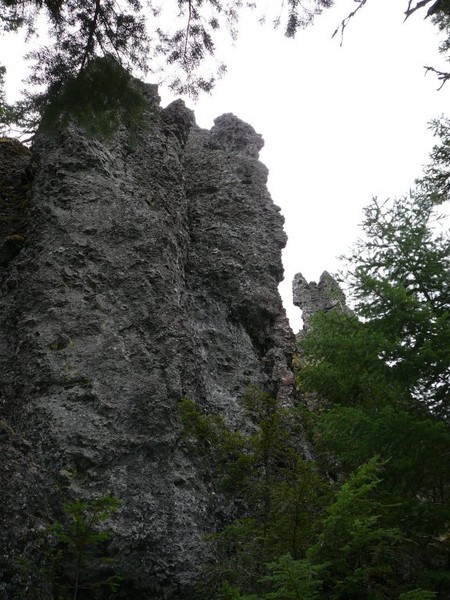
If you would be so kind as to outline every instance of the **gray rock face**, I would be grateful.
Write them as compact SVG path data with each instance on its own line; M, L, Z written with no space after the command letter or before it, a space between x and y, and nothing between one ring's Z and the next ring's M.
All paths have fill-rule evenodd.
M110 494L122 499L122 508L112 522L115 552L120 558L119 570L125 578L122 598L174 599L195 598L193 589L205 560L204 534L214 530L216 502L210 483L180 437L177 402L187 395L206 409L221 412L232 423L239 411L239 400L249 383L259 385L289 403L294 385L289 361L295 344L276 288L282 277L281 250L286 242L282 217L266 190L267 169L257 159L263 140L252 128L232 115L222 115L209 132L195 126L193 114L178 101L161 111L155 88L149 87L146 120L132 146L124 129L104 143L89 138L73 125L53 139L38 135L33 152L33 183L29 198L26 242L18 255L6 265L0 296L1 441L4 449L0 488L0 502L5 518L0 520L0 545L6 549L0 567L0 593L14 599L14 559L53 512L61 498L92 498Z
M295 275L293 283L293 303L302 310L303 330L305 332L310 328L312 316L317 312L322 311L328 311L337 307L347 311L345 295L334 278L325 270L321 276L318 283L314 282L308 282L301 273Z
M16 141L8 138L0 138L0 280L3 275L3 270L8 264L20 251L24 238L26 226L24 217L27 203L27 192L29 181L28 167L31 153L27 148Z

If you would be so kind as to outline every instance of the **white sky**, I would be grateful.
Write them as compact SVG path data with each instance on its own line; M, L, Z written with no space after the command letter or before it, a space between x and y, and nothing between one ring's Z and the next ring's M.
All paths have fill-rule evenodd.
M300 327L300 311L291 305L291 282L295 273L301 271L308 280L317 280L323 270L336 271L339 267L336 257L344 253L358 236L363 208L375 194L381 198L404 194L420 174L434 141L426 123L446 112L450 85L437 93L438 82L433 74L424 75L424 65L446 68L438 51L438 35L431 23L423 20L422 10L404 23L405 0L370 0L349 24L341 48L339 38L330 38L342 19L356 6L353 0L337 0L337 6L324 12L308 30L298 33L296 40L284 39L282 32L259 26L250 15L243 20L237 45L218 48L220 56L228 64L228 74L219 82L211 96L202 96L194 107L198 124L210 128L214 118L226 112L232 112L252 125L266 140L260 159L270 168L269 188L275 203L281 207L289 240L284 256L285 278L280 289L294 331ZM7 92L11 95L21 86L23 42L18 36L0 41L0 61L8 68ZM161 89L164 105L174 98Z

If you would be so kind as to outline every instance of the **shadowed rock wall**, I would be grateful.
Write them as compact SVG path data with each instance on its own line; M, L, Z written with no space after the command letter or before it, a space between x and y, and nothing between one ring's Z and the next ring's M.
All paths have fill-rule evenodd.
M3 514L0 543L5 550L0 565L0 594L14 599L14 559L54 512L61 496L91 498L111 494L123 500L121 509L113 520L114 546L125 581L121 598L194 598L192 587L205 560L204 533L213 531L217 504L209 483L181 441L176 403L186 395L208 409L222 412L231 423L239 411L238 402L248 384L257 384L289 403L292 393L290 358L295 344L276 288L282 277L281 252L286 240L281 216L266 190L267 170L257 159L263 140L253 129L232 115L222 115L209 132L195 126L193 115L180 101L160 110L156 89L148 85L145 123L132 142L124 129L105 142L87 138L81 129L71 125L53 139L38 134L33 151L32 168L34 175L26 221L27 232L22 250L3 268L0 304L1 434L4 462L0 476L0 503Z

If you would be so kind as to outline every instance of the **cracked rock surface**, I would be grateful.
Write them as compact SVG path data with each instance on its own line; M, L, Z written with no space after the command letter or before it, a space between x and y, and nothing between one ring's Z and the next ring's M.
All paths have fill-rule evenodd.
M239 401L249 383L260 386L290 403L294 387L290 362L295 343L276 287L282 278L281 250L286 243L282 217L266 189L267 171L257 158L264 141L251 127L229 113L217 119L210 132L196 127L193 114L179 101L161 110L155 86L148 86L146 119L132 144L122 128L107 141L89 138L73 124L53 138L38 133L31 163L33 179L27 202L25 240L18 253L5 265L0 293L0 443L2 447L0 545L5 550L0 559L0 597L16 598L14 561L63 499L100 497L109 494L122 499L122 506L111 522L114 549L124 581L120 598L190 599L208 554L203 536L213 531L218 508L211 484L182 440L176 405L186 395L205 409L221 413L232 424L239 413Z

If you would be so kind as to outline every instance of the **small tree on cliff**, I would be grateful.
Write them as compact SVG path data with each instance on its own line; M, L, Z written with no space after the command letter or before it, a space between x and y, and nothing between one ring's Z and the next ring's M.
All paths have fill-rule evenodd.
M111 536L106 523L119 508L121 503L118 499L110 496L106 496L93 500L78 500L62 505L62 519L51 523L37 534L34 542L17 561L20 578L19 584L25 589L19 596L31 600L80 600L86 598L99 598L108 597L117 590L122 578L115 572L116 560L108 555L108 542Z

